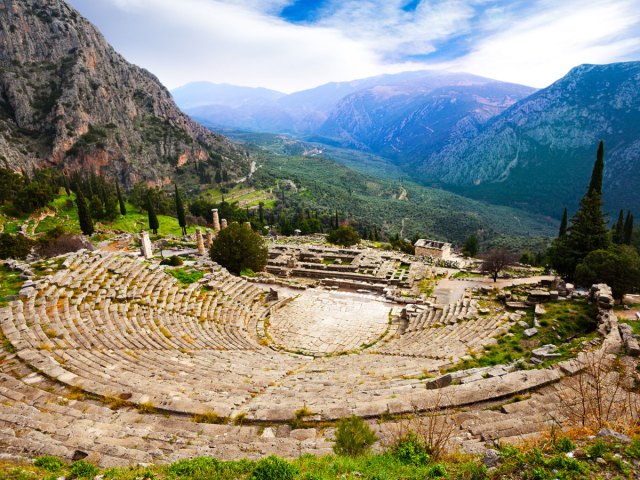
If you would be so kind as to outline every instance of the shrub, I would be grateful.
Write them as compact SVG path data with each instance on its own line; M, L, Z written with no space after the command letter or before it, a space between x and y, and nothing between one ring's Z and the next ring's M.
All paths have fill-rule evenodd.
M225 229L220 231L217 238L213 242L210 252L211 259L226 268L231 272L237 275L242 271L249 268L255 272L261 271L266 267L268 256L268 250L263 241L262 237L246 226L235 223L233 223Z
M567 436L563 436L556 441L554 445L554 451L564 453L570 452L576 448L575 444Z
M171 257L165 258L159 263L162 265L175 266L179 266L183 265L183 261L179 256L173 255Z
M354 416L349 418L341 419L338 423L335 435L336 437L334 448L335 453L345 455L360 455L367 451L369 448L377 439L375 434L362 418Z
M253 480L292 480L298 473L297 467L289 462L276 456L272 455L258 461L250 477Z
M416 433L411 431L404 437L399 440L393 449L393 455L404 464L421 465L428 463L430 459L430 457L424 444L418 437Z
M426 476L428 478L438 478L445 477L447 476L447 472L446 467L442 464L433 464L428 470Z
M3 259L11 258L18 259L24 259L30 253L33 246L33 241L21 234L16 234L0 233L0 258Z
M99 471L97 467L90 463L84 460L78 460L72 464L69 470L69 478L73 479L76 478L92 478L96 476Z
M626 449L626 454L630 457L637 460L640 460L640 438L635 438L632 442Z
M606 444L602 440L598 439L592 445L588 447L587 452L588 456L593 459L600 457L603 457L606 452L607 448Z
M339 245L344 247L348 247L356 244L360 242L360 235L350 226L342 226L330 232L327 236L327 241L333 244Z
M220 462L214 458L208 457L198 457L193 459L177 461L169 466L168 471L172 476L183 478L192 477L196 475L202 477L213 477L212 473L217 472L220 466Z
M34 461L34 466L42 468L50 472L57 472L61 470L64 466L64 462L60 458L52 456L45 455L38 458Z

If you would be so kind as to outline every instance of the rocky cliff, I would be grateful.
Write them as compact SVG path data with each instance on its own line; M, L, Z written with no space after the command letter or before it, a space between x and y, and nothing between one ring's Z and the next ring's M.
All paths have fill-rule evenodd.
M240 175L249 170L249 160L246 153L223 137L212 133L183 114L174 103L169 93L151 73L128 62L110 46L96 28L62 0L0 0L0 166L18 169L49 165L70 169L82 167L117 175L127 184L142 180L158 183L168 183L177 168L203 162L214 168L224 168L231 175Z
M550 86L522 100L489 121L477 132L456 139L439 152L414 159L412 170L418 172L425 181L437 180L459 192L493 202L503 203L557 216L561 215L563 205L573 210L586 189L600 138L605 140L604 198L606 207L614 211L621 208L640 211L640 74L640 61L604 65L581 65L571 70L567 75Z

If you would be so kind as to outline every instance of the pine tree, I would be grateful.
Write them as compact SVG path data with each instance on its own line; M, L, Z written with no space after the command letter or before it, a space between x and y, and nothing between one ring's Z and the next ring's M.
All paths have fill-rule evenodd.
M126 211L126 207L120 191L119 184L117 181L115 182L117 198L121 215L125 216L127 212Z
M147 207L148 215L149 229L154 233L152 234L157 235L159 227L159 223L152 200L150 193L147 197Z
M186 217L185 212L184 205L176 184L174 184L175 188L175 200L177 215L180 228L181 227L183 236L187 234L186 225Z
M602 193L603 171L604 169L604 142L601 140L598 147L597 156L593 169L590 183L588 193L596 192L601 195Z
M90 214L86 201L81 191L78 190L76 198L76 205L77 203L79 221L81 230L83 234L88 236L94 234L94 228L93 221Z
M633 231L633 217L632 213L628 210L624 225L622 243L629 245L631 244L632 237Z
M469 257L475 257L478 252L478 238L476 234L471 234L466 240L463 250L463 254Z
M549 253L554 268L566 279L573 279L577 265L592 251L609 248L610 238L602 208L602 172L604 167L603 148L603 142L600 142L597 158L595 162L589 187L581 201L578 210L572 219L566 235L557 239L553 243Z
M568 223L568 218L567 209L565 206L564 210L563 215L560 226L558 238L561 238L566 236Z
M624 213L621 208L618 219L613 229L612 236L613 243L618 244L623 243L624 237Z

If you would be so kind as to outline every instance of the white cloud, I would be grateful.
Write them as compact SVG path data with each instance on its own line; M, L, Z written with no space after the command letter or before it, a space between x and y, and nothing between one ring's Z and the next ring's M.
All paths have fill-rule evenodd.
M451 68L512 82L540 87L544 87L563 76L571 67L584 63L606 63L631 60L640 53L640 5L637 0L573 1L561 2L543 1L538 5L539 13L512 23L510 27L477 43L472 53L450 64Z
M423 0L412 13L401 9L407 0L330 0L321 8L313 25L292 25L278 17L279 12L294 0L77 0L68 0L104 31L106 37L127 59L152 71L170 88L198 80L273 88L282 91L295 91L331 81L342 81L385 73L426 68L447 68L540 87L551 83L579 63L603 63L632 59L640 53L640 0L525 0L518 2L487 0ZM406 62L408 56L432 53L453 38L463 36L462 46L470 42L471 52L460 58L437 55L438 66Z

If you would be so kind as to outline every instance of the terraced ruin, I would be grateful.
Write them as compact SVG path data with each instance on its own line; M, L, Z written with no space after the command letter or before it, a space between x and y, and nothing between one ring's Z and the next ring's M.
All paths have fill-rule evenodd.
M455 412L456 429L450 443L470 451L481 451L489 440L520 440L562 421L563 379L580 371L580 363L572 356L557 358L552 349L539 353L538 365L513 363L460 370L459 363L481 357L485 349L529 325L533 311L512 310L480 291L468 291L452 304L439 305L436 298L418 294L415 282L437 271L424 260L365 251L348 252L333 250L314 260L317 271L334 272L337 258L362 271L331 280L331 273L310 283L308 270L297 283L291 274L253 279L236 278L216 264L195 254L187 255L186 268L203 273L201 279L183 285L156 258L145 260L131 253L81 251L34 265L11 263L28 277L18 295L0 310L4 349L0 366L0 446L6 454L31 457L48 453L69 459L86 457L102 466L169 461L199 455L232 458L331 452L334 420L353 415L370 418L382 436L397 416L444 409ZM602 335L584 343L580 348L634 348L632 336L621 338L615 316L602 314ZM282 252L274 248L272 258L279 258Z

